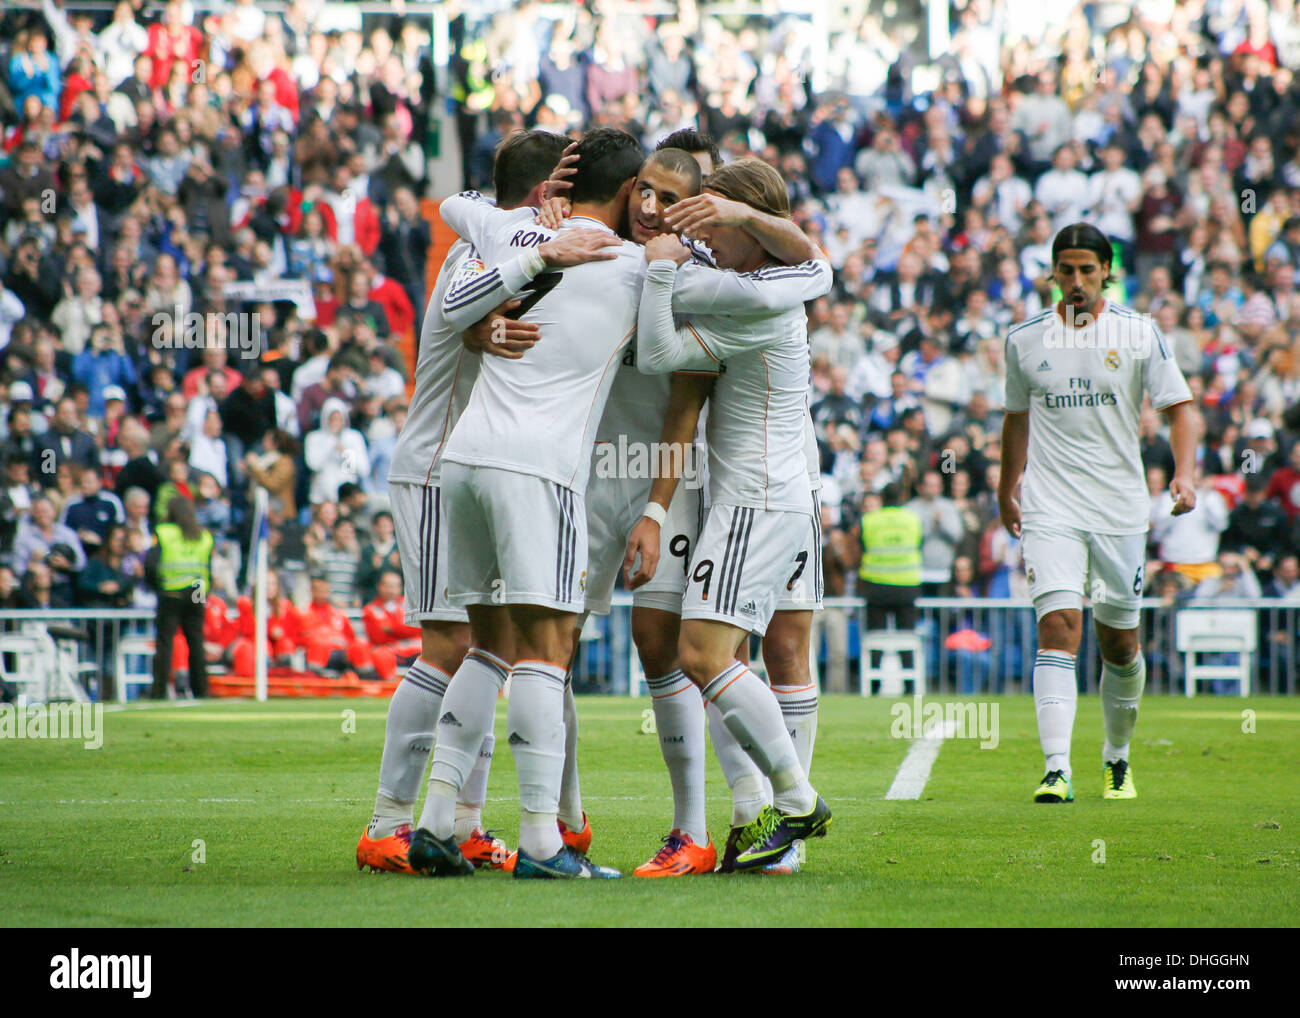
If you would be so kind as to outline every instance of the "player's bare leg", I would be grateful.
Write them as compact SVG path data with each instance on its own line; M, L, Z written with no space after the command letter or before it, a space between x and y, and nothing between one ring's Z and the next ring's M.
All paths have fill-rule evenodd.
M1138 629L1113 628L1098 621L1095 627L1103 664L1100 689L1105 737L1103 752L1103 793L1106 798L1135 798L1136 792L1129 764L1129 748L1146 679L1145 660L1140 650Z
M1035 801L1045 803L1072 802L1070 747L1078 697L1075 673L1075 663L1082 633L1082 611L1075 608L1062 608L1045 612L1038 622L1038 649L1033 672L1033 687L1041 748L1045 758L1046 777L1035 793Z
M508 611L502 606L470 605L471 646L448 686L443 699L429 780L429 788L416 836L424 832L441 844L447 843L455 834L456 804L478 761L484 737L492 732L497 699L509 674L515 650ZM450 871L434 867L435 872L465 872L457 864ZM417 863L414 841L412 863Z

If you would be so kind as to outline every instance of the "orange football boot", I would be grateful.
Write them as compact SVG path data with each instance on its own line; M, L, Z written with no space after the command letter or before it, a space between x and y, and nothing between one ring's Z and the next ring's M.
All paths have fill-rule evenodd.
M402 824L393 835L380 839L371 839L368 833L368 828L364 829L356 850L356 863L359 870L369 866L372 872L386 871L410 874L414 872L410 866L408 857L412 833L412 825Z
M675 829L664 840L663 846L651 860L635 869L633 876L646 878L673 877L714 872L717 860L716 848L710 839L708 846L699 846L685 832Z
M575 831L567 827L563 821L556 820L564 844L573 848L582 855L587 855L592 841L592 830L584 810L583 815L583 826L581 830Z
M494 869L506 869L508 861L513 855L502 840L494 836L491 832L475 829L469 838L458 844L465 858L477 868L486 867Z

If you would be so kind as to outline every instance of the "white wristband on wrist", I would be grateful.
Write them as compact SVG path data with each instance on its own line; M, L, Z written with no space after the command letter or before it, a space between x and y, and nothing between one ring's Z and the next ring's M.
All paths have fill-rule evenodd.
M667 511L663 506L656 502L651 501L646 504L642 516L652 519L662 527L666 519Z

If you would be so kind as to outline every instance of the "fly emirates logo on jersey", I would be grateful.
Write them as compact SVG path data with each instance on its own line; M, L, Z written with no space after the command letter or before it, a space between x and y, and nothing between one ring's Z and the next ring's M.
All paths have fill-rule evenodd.
M1085 378L1071 377L1068 381L1068 391L1062 392L1044 391L1044 407L1051 409L1095 407L1117 407L1117 395L1114 391L1094 390L1093 380Z

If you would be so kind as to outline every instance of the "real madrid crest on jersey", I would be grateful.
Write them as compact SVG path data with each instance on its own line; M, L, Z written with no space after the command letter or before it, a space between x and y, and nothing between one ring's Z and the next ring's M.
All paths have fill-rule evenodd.
M1110 370L1114 371L1119 369L1120 365L1120 357L1117 351L1111 350L1106 353L1104 360L1104 364Z

